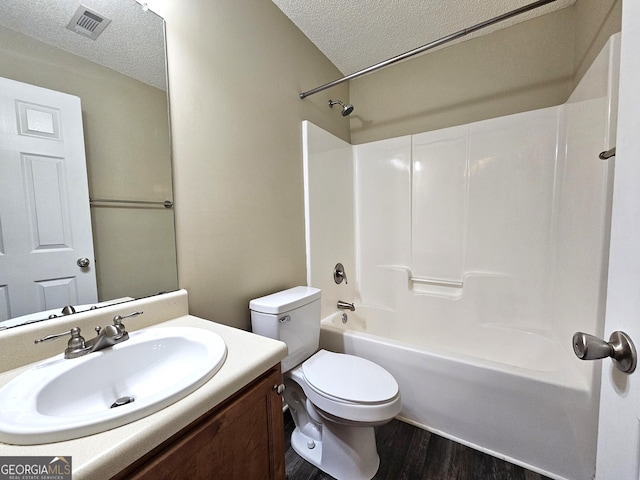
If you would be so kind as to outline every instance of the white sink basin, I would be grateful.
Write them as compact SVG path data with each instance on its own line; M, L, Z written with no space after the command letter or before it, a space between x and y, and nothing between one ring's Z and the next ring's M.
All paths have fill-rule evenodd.
M226 344L218 334L204 329L189 327L163 327L131 332L129 340L109 348L74 359L64 359L62 354L42 362L19 375L0 389L0 442L21 445L41 444L72 439L100 432L126 424L158 411L193 392L207 381L220 369L226 358ZM111 407L119 399L125 405Z

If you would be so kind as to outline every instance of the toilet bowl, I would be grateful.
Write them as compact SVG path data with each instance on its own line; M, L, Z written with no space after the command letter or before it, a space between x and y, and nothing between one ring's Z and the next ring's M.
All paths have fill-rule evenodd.
M320 290L309 287L296 287L250 301L252 328L255 333L285 341L289 350L288 355L282 362L285 389L284 396L296 426L291 439L292 448L304 459L339 480L370 480L378 470L379 458L376 448L374 427L386 423L401 412L401 400L397 382L390 373L371 361L356 356L318 350L320 321Z

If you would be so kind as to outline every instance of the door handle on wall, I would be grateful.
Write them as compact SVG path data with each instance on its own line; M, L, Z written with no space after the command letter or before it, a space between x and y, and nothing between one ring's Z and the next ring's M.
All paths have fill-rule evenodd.
M612 357L615 367L623 372L631 374L635 369L637 362L637 355L635 347L628 335L620 331L616 331L611 334L608 342L589 334L581 332L576 332L573 336L573 350L577 357L583 360L591 360Z

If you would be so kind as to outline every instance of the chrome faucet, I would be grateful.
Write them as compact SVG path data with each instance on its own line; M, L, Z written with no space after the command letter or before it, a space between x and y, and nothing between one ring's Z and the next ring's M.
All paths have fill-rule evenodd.
M342 310L346 310L355 311L355 307L353 303L343 302L345 301L338 300L337 304L337 308Z
M87 341L80 335L81 331L79 327L74 327L69 331L57 334L49 335L34 342L39 343L44 342L68 335L71 335L64 353L64 358L68 359L75 358L110 347L114 345L128 340L129 336L121 319L138 316L144 313L141 310L124 316L116 315L113 319L113 324L109 325L104 328L95 327L96 337Z
M61 315L64 316L76 313L76 312L75 308L71 305L66 305L62 308L61 313ZM55 314L52 314L47 317L50 319L58 318L59 315Z
M85 348L88 349L88 353L98 351L124 341L128 339L128 334L125 330L124 334L115 325L109 325L104 328L96 327L97 336L85 342Z

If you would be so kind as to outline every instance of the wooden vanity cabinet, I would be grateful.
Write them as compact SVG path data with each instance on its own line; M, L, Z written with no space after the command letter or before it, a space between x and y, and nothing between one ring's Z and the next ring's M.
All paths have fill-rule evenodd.
M237 480L285 480L284 447L284 431L281 396L273 387L283 383L279 364L234 395L167 440L137 461L115 476L112 480Z

